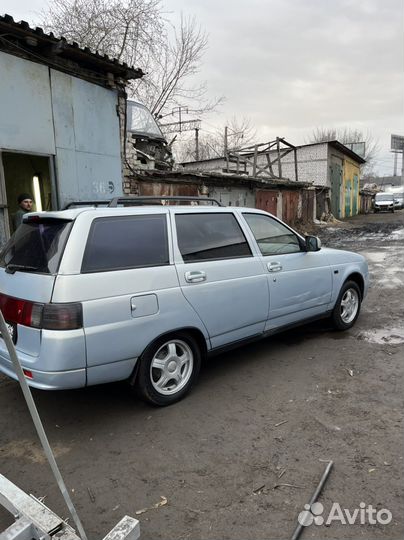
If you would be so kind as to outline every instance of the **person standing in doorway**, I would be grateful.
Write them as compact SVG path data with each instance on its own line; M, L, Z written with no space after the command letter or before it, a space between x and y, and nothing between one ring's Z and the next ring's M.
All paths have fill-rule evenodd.
M30 194L26 193L22 193L18 196L17 200L19 207L13 218L14 231L22 223L24 215L32 211L33 200Z

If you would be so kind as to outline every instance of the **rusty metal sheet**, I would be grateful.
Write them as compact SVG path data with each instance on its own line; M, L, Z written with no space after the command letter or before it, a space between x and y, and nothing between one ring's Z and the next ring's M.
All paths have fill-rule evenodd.
M317 190L316 193L316 217L317 219L321 219L322 215L327 212L326 203L327 196L327 192L324 190Z
M293 191L283 190L282 193L282 220L289 224L293 224L297 221L298 217L299 195L299 191Z
M256 190L256 208L261 209L270 213L277 216L278 191L272 190Z
M315 190L305 190L305 189L301 191L302 203L302 212L301 217L302 221L306 223L314 221L313 220L314 206Z

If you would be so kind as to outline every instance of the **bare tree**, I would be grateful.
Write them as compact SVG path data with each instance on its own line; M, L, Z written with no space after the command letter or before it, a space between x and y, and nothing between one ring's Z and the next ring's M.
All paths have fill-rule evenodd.
M380 151L378 140L369 132L364 133L362 130L344 127L342 128L317 128L314 130L309 138L309 142L323 142L337 140L343 144L365 142L365 155L363 156L366 161L362 168L362 174L367 175L373 170L378 152Z
M129 94L143 103L157 116L172 106L190 104L201 111L210 110L218 104L217 100L209 101L206 96L206 88L204 84L193 86L188 84L190 79L197 74L207 45L207 35L197 24L194 18L188 19L181 16L179 27L175 28L164 17L160 0L53 0L42 14L41 24L45 29L91 49L115 58L132 66L141 68L146 74L142 79L132 82L129 88Z
M198 147L199 160L209 159L217 157L223 157L225 153L225 129L227 126L227 151L234 151L251 144L256 140L256 130L250 119L244 117L239 119L233 116L231 120L227 121L225 125L212 131L206 131L202 128L199 136ZM185 140L179 140L174 148L177 162L195 161L196 147L195 139L188 135Z

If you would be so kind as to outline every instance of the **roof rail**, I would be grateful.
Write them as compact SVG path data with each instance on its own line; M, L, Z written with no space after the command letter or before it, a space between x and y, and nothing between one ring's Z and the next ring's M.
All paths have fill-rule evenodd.
M207 202L215 204L218 206L223 206L220 202L215 199L207 197L179 196L130 196L128 197L118 197L111 200L108 206L111 207L116 207L120 204L127 206L131 206L152 204L156 204L163 205L165 201L186 202L185 201L201 203L199 202Z
M68 203L68 204L64 206L63 210L65 210L69 209L73 207L86 206L96 206L94 207L103 206L109 206L111 202L111 200L98 200L94 201L72 201Z

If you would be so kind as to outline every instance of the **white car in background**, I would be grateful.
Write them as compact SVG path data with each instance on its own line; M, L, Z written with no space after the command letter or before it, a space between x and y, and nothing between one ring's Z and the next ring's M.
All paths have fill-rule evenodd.
M379 212L384 211L394 212L398 202L399 205L399 201L395 197L393 193L388 193L382 192L384 193L378 193L375 195L374 208L375 213Z

